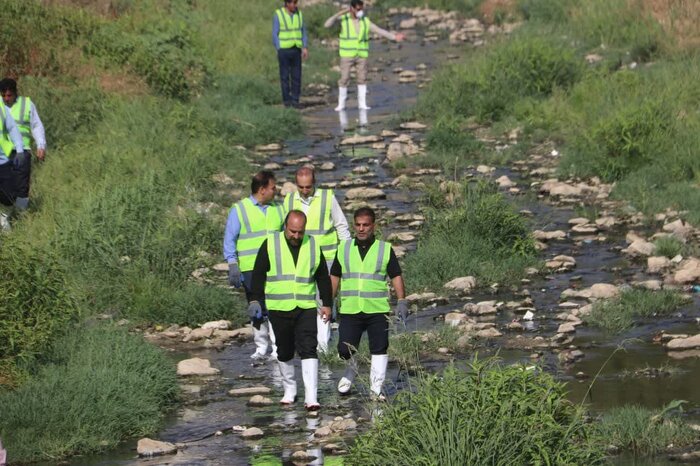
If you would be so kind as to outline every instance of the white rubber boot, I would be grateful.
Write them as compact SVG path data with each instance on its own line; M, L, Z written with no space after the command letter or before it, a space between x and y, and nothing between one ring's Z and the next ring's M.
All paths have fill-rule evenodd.
M339 87L338 104L338 105L334 110L338 112L339 112L345 109L345 105L347 98L348 87Z
M268 331L268 335L272 352L271 351L270 358L270 359L274 361L277 360L277 348L275 334L270 321L269 320L265 322L265 325L267 325Z
M318 344L317 348L319 352L327 353L331 334L331 325L330 321L326 322L323 321L322 316L318 315L317 318L317 340Z
M385 379L388 362L388 355L372 355L371 358L370 381L370 387L372 394L377 399L384 399L381 393L383 384Z
M295 378L295 368L292 360L287 362L279 362L279 366L282 378L282 383L284 390L284 395L279 403L287 405L295 402L297 394L297 386Z
M348 359L345 372L342 378L339 380L337 388L338 392L342 395L347 395L350 391L354 380L357 374L357 362L354 358L349 360Z
M260 330L253 327L254 333L254 342L256 346L256 351L250 357L255 360L261 360L266 358L269 342L269 327L267 322L263 322L260 326Z
M368 110L372 108L368 106L367 105L366 99L367 93L367 86L365 85L358 85L358 109L363 110Z
M342 131L346 131L348 128L348 118L347 113L345 110L341 110L338 112L339 118L340 127Z
M364 110L360 109L359 112L359 126L365 129L368 125L368 115L367 110Z
M0 211L0 231L9 231L11 230L11 226L9 218L9 215L5 212Z
M309 359L302 359L302 374L305 387L305 408L310 411L315 411L321 408L317 398L318 380L318 359L309 358Z

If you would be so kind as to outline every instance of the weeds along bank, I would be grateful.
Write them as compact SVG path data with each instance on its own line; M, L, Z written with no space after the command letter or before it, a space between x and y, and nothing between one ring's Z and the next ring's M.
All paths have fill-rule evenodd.
M191 272L220 261L221 230L235 191L244 192L251 169L241 147L288 137L301 130L299 115L272 105L279 101L274 54L269 35L271 16L279 2L270 0L240 3L163 0L104 2L82 9L75 6L85 2L6 0L0 13L1 24L15 24L20 17L24 27L0 28L1 73L19 77L20 90L35 100L46 126L50 152L48 161L34 171L32 212L15 222L12 233L3 236L0 257L0 400L0 435L14 462L51 458L105 449L126 437L154 432L163 409L174 399L176 384L172 362L124 329L98 323L105 317L115 322L125 318L132 324L197 324L214 319L244 320L242 305L223 287L194 282ZM320 75L321 52L305 73L306 82Z
M559 171L562 176L595 177L616 184L613 196L627 200L647 214L671 208L687 212L688 221L700 221L700 196L697 186L699 166L693 150L698 144L699 127L697 74L700 60L692 45L697 43L697 33L686 27L700 12L694 2L655 2L644 0L521 0L500 3L507 6L501 17L525 22L511 36L492 42L460 63L449 67L438 74L420 102L417 113L435 121L431 136L433 151L422 163L454 169L486 156L464 130L475 125L487 125L496 136L517 128L522 129L520 145L505 155L487 154L490 161L518 157L544 141L553 141L562 155Z

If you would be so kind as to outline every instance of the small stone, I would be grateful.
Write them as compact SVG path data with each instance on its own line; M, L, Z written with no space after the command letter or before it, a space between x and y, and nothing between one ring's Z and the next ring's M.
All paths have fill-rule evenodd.
M177 375L182 376L201 376L216 375L220 373L220 370L212 367L209 360L198 358L184 360L179 362L177 366Z
M277 171L282 169L282 167L280 164L273 162L268 162L270 163L266 163L263 167L263 169L273 171Z
M241 437L245 439L252 439L261 438L264 434L264 433L260 428L254 427L253 427L245 429L241 434Z
M673 350L677 351L693 349L700 348L700 334L687 338L680 338L672 340L666 345L669 350Z
M479 165L478 167L477 165L476 171L481 174L487 174L491 173L495 171L495 169L496 168L485 165Z
M259 152L277 152L281 151L283 147L281 144L275 143L270 143L272 144L263 145L259 145L255 147L255 150Z
M272 393L272 389L268 387L262 386L253 386L255 387L250 387L234 389L229 390L228 395L235 397L239 397L259 395L268 395Z
M565 323L560 325L557 331L557 333L562 333L564 334L569 333L573 333L576 331L575 326L571 323Z
M386 198L385 192L380 189L374 188L359 187L351 189L346 192L346 198L349 200L358 200L377 199L381 199Z
M481 330L476 333L476 336L480 338L494 338L502 336L502 335L503 334L494 328L490 328L482 330Z
M249 406L258 407L270 406L274 404L274 403L271 399L264 397L260 395L255 395L249 399L248 403L247 403Z
M302 450L299 450L294 452L291 456L291 458L293 462L302 462L305 464L316 459L316 457Z
M332 435L332 431L330 427L328 426L324 426L319 428L315 431L314 436L318 438L323 438L328 437Z
M496 181L500 188L511 188L515 186L515 184L509 177L504 175L504 176L499 177Z
M400 125L401 128L407 130L423 130L427 128L428 127L424 124L417 122L405 122Z
M568 221L568 224L573 226L580 225L584 225L589 223L589 219L581 217L576 217L578 218L573 218Z
M450 325L448 326L456 327L468 321L468 317L465 314L456 312L451 312L446 314L444 320L445 325Z
M647 258L647 268L649 273L654 274L659 273L672 266L671 260L664 256L653 256Z
M137 452L140 457L148 457L172 454L176 453L178 449L173 443L157 441L147 438L141 438L137 444Z
M445 355L450 353L450 351L448 348L444 347L441 347L437 349L437 353Z
M187 342L198 341L203 339L207 339L211 337L214 331L214 328L199 328L195 329L186 336L184 337L183 342Z
M217 321L213 321L207 322L201 326L202 329L227 330L231 328L231 321L225 320L221 320Z
M320 170L323 171L330 171L335 170L336 167L334 163L332 162L325 162L320 166Z
M382 137L375 135L352 135L354 136L343 139L340 144L343 145L355 145L373 143L380 142L382 141Z

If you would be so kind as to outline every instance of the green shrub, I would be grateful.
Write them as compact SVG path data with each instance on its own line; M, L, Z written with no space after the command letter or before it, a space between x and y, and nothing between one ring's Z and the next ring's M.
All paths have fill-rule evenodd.
M669 315L683 305L688 303L688 298L679 292L671 290L656 291L632 289L624 292L617 298L596 302L593 306L592 312L583 319L589 324L601 328L610 333L620 333L632 327L637 319Z
M19 235L3 237L0 253L0 362L17 363L27 363L37 354L43 353L55 336L65 328L66 324L76 317L78 308L76 300L69 286L69 281L65 270L60 264L55 252L48 248L39 248Z
M458 186L452 195L456 200L452 206L445 202L446 194L439 191L429 193L427 203L433 206L427 211L425 225L416 251L407 257L405 263L405 275L409 289L441 289L446 282L454 278L470 275L475 276L480 284L493 283L513 283L521 277L526 267L535 263L534 243L524 220L497 190L494 185L465 183Z
M462 465L569 464L600 464L604 457L604 450L593 443L591 435L592 428L582 421L582 413L566 400L564 384L557 382L549 375L536 368L502 366L493 361L474 360L465 372L454 367L448 367L441 376L427 376L418 380L415 391L401 391L392 402L382 409L382 415L365 434L360 435L351 449L346 464L351 465Z
M153 434L161 424L163 408L172 402L177 393L177 381L173 365L162 352L136 335L131 335L122 329L98 327L74 332L56 343L54 350L46 358L46 363L39 368L32 379L13 392L0 393L0 435L12 461L21 462L55 459L78 453L89 453L112 448L126 438Z
M630 451L636 455L653 455L663 452L671 445L675 448L691 445L698 441L699 436L687 423L678 416L678 408L683 402L673 402L661 410L653 410L639 406L626 406L615 408L604 414L600 422L596 424L599 436L604 447L611 445L625 451Z

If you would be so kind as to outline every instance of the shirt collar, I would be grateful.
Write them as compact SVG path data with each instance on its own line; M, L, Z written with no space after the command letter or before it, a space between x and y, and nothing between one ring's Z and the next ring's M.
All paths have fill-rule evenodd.
M355 244L359 247L363 247L363 248L367 247L371 247L373 243L374 243L376 239L375 234L368 238L368 239L363 241L356 238L355 239Z

